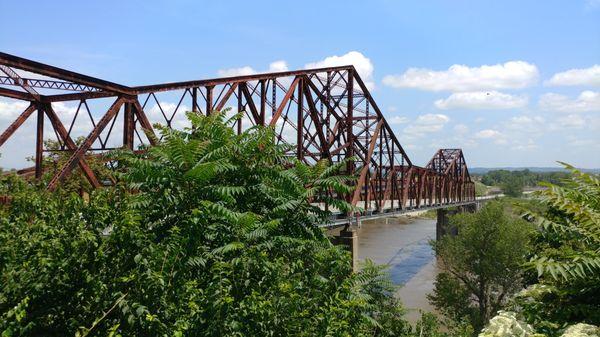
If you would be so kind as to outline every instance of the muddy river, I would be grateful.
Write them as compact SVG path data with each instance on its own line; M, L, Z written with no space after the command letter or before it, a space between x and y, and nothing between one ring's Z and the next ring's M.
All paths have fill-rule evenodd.
M358 254L361 261L368 258L378 264L385 264L389 266L388 271L393 282L400 287L397 292L407 311L407 317L412 323L420 317L419 310L432 311L433 309L427 300L426 296L433 288L433 282L437 273L435 255L428 241L435 239L435 232L436 224L435 220L408 218L388 218L365 222L358 230L359 245Z

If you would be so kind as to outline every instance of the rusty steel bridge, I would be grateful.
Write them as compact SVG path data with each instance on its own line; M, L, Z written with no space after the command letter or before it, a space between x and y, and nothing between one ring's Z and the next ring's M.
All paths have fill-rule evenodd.
M86 161L90 156L118 148L136 149L141 145L153 145L153 123L157 122L172 127L180 127L181 118L188 109L203 115L230 107L245 114L234 126L238 133L253 125L273 126L276 130L277 141L294 145L289 154L309 164L325 159L335 163L350 158L345 173L357 175L356 189L346 199L369 214L395 212L410 209L439 207L475 202L475 190L461 149L439 149L425 166L417 166L411 161L362 80L353 66L345 66L280 72L130 87L0 52L0 96L10 100L29 102L25 109L0 136L0 149L32 115L36 115L34 167L17 171L23 175L39 179L45 171L54 174L46 187L52 191L78 167L93 187L100 187L104 184ZM44 153L57 151L68 153L68 160L61 166L43 167ZM76 122L86 130L83 142L75 142L74 128ZM63 114L55 106L67 103L77 108L74 113ZM43 141L49 138L56 139L59 148L47 148ZM44 127L49 120L52 132Z

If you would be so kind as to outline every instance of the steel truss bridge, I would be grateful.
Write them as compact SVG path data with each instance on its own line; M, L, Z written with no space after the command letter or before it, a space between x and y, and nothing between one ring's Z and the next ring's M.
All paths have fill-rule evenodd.
M117 148L137 149L141 145L154 145L152 123L157 122L172 127L182 127L184 113L189 110L204 114L230 107L235 111L242 111L245 116L234 125L238 133L253 125L273 126L276 130L277 142L293 144L290 154L309 164L325 159L335 163L350 158L345 171L358 177L354 193L344 198L369 214L461 204L475 200L475 190L461 149L439 149L424 167L417 166L411 161L364 83L353 66L346 66L260 74L130 87L0 52L0 96L13 100L28 102L24 110L0 136L0 149L32 115L36 115L35 167L18 171L23 175L40 178L45 170L51 170L53 176L46 188L53 190L76 169L80 169L93 187L104 185L87 163L85 158ZM67 152L70 158L60 167L43 167L44 154L53 151ZM59 147L50 149L44 145L44 137L57 139ZM78 143L74 141L75 129L85 130L84 140ZM72 104L74 112L62 113L57 107ZM49 121L51 128L43 126Z

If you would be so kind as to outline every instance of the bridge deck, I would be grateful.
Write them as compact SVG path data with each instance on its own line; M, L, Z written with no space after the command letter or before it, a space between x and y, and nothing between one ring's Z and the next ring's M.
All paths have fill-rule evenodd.
M483 202L495 199L502 195L490 196L478 197L474 200L455 202L451 203L428 205L424 204L418 207L417 206L413 206L401 208L385 208L381 211L368 211L364 214L356 217L348 218L344 213L338 212L334 212L330 218L330 222L322 224L318 227L327 228L333 228L345 225L360 220L371 220L417 212L462 206Z

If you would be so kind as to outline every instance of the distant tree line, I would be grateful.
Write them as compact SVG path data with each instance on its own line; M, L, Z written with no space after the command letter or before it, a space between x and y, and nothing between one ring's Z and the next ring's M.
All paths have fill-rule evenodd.
M569 178L569 172L562 171L548 172L534 172L527 169L515 171L503 170L493 170L488 172L482 176L481 181L484 184L490 186L499 186L517 180L523 186L531 187L536 186L541 182L547 182L560 185L564 179Z

